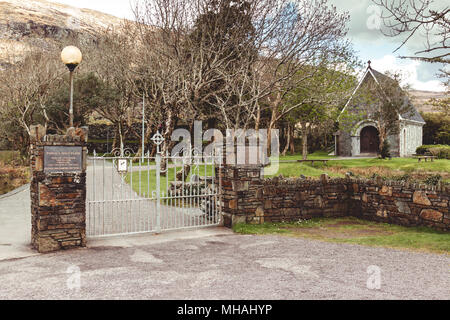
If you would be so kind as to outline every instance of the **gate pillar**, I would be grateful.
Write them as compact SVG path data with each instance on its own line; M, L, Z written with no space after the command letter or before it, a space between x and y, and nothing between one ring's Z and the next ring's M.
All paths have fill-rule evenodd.
M233 165L225 164L216 175L220 175L221 183L221 205L223 221L223 225L230 228L238 223L262 223L264 218L257 216L257 209L262 206L263 200L259 191L262 185L263 169L263 165Z
M40 125L31 127L30 161L32 178L30 190L31 196L32 230L31 240L33 248L42 253L75 247L84 247L86 243L86 184L87 128L69 128L66 135L47 135L44 128Z

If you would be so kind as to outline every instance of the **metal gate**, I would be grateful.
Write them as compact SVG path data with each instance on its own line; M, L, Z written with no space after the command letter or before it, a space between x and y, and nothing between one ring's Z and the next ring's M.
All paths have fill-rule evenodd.
M220 173L217 178L215 173L221 170L218 159L214 156L205 156L189 150L189 155L177 156L162 155L159 151L159 144L163 141L162 136L157 133L153 140L157 145L157 152L155 158L148 155L134 157L130 151L122 148L105 155L97 155L94 150L94 156L88 157L87 178L87 213L86 222L87 236L91 237L111 235L132 234L150 232L158 233L164 230L169 230L218 225L220 217Z

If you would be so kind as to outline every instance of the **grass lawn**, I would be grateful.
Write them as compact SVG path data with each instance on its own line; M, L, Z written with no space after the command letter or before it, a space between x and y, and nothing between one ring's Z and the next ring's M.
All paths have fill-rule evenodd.
M436 231L432 229L424 227L405 227L363 220L352 217L346 217L344 218L318 218L290 223L265 223L260 225L244 224L238 224L233 227L234 232L245 234L256 234L260 235L269 234L277 234L286 236L307 238L331 242L348 243L371 246L395 248L440 253L450 254L450 233Z
M145 170L130 172L126 175L125 181L130 184L135 192L139 194L146 194L151 193L156 190L156 172L155 168L150 170ZM175 181L175 177L176 173L182 168L178 167L176 168L169 168L167 175L160 175L160 192L167 193L167 185L170 189L170 182ZM205 169L207 176L214 176L214 167L211 165L200 165L198 171L193 172L191 171L185 181L189 182L193 174L196 174L200 176L205 176Z
M297 177L301 175L312 177L319 177L322 173L326 173L332 177L344 177L346 172L351 171L357 176L370 177L376 174L385 177L394 178L399 176L408 175L417 180L423 180L431 175L440 174L445 182L450 182L450 160L442 159L436 159L432 162L418 162L418 160L413 158L392 158L391 160L375 159L358 159L340 160L333 156L329 156L324 152L316 152L308 155L308 159L330 159L326 164L320 163L314 163L314 166L310 163L280 163L277 175L282 175L286 177ZM295 155L281 156L279 160L294 160L303 158L300 153Z
M343 168L355 168L378 167L388 168L394 170L400 170L406 172L422 171L441 172L450 172L450 160L444 159L435 159L432 163L431 161L425 162L423 161L419 163L417 159L409 158L392 158L391 160L385 159L362 159L340 160L334 160L329 162L327 165L336 167L339 166Z
M336 157L337 156L328 155L328 152L324 151L315 151L315 152L308 154L307 159L313 160L314 159L335 159ZM280 156L280 160L298 160L302 159L302 154L298 154L290 155L289 154L285 156Z

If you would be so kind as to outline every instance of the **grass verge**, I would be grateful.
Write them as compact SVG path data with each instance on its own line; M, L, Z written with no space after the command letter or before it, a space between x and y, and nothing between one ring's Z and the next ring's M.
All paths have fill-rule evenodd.
M363 220L352 217L346 217L344 218L318 218L289 223L265 223L260 225L242 224L237 224L232 228L236 233L245 234L255 234L259 235L270 234L277 234L285 236L297 237L313 239L324 241L342 243L348 243L379 247L384 247L438 253L450 254L450 233L446 232L441 232L425 227L406 227Z

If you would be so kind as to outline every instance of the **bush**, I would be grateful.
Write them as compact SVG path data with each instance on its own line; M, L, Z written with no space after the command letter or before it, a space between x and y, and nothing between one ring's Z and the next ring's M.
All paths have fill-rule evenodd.
M440 159L450 159L450 145L422 145L416 149L416 154L423 155L429 153L436 157Z
M380 155L382 159L391 158L390 149L390 145L386 138L383 143L382 148L380 154Z
M406 173L405 174L394 176L393 175L392 180L399 181L407 182L408 181L412 180L412 178L410 174Z
M1 166L5 165L18 166L24 166L28 165L28 163L26 157L22 156L19 151L0 150L0 169L1 171Z
M425 183L429 185L436 185L442 180L442 176L438 174L437 174L427 177L424 181Z

